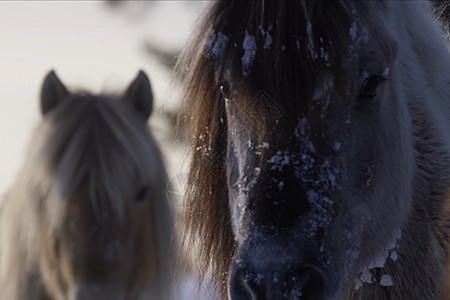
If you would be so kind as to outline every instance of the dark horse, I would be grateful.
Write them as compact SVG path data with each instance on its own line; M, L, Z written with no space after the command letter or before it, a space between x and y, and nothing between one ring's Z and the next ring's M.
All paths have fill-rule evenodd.
M52 71L44 81L40 103L43 120L33 135L25 164L15 183L2 203L0 214L0 300L138 300L144 293L151 299L170 299L173 258L171 242L172 218L166 196L166 174L159 149L147 126L147 120L152 111L152 93L148 77L141 71L123 95L94 95L84 92L69 92Z
M184 234L181 249L185 251L199 250L193 256L199 272L213 277L223 296L232 299L442 299L450 297L446 290L450 224L450 64L449 45L443 28L434 16L432 5L425 1L223 1L212 4L191 43L178 63L178 69L185 81L185 105L193 135L192 154L184 214L180 224Z

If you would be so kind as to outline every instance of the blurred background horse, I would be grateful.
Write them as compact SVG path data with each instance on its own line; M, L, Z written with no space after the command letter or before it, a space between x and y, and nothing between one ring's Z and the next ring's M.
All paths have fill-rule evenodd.
M153 98L149 79L142 71L122 95L92 95L86 92L69 92L54 73L50 72L44 82L41 94L41 111L44 118L36 130L30 143L27 158L15 183L3 200L0 211L0 298L15 300L35 299L76 300L90 299L127 300L139 299L145 291L148 299L170 299L173 270L173 251L171 235L173 221L166 195L167 178L159 149L147 126L147 120L152 112Z
M433 15L434 9L428 1L224 1L214 2L178 63L177 70L184 81L184 103L192 134L192 154L184 212L179 227L183 232L180 251L191 252L200 277L211 273L224 298L237 299L449 299L450 294L446 293L450 227L450 55L446 31Z

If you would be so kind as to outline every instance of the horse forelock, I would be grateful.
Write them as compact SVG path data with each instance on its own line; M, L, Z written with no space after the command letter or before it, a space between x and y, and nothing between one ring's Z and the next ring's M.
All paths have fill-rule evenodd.
M88 180L89 190L89 196L96 214L103 207L112 207L116 216L122 218L124 205L126 200L132 201L133 197L142 185L149 185L158 190L158 186L165 183L165 173L160 154L154 141L149 132L144 120L140 119L121 99L111 96L92 96L88 94L75 94L50 115L43 125L42 135L38 137L40 146L36 154L34 163L36 168L45 168L50 179L44 183L40 182L36 184L53 185L46 187L66 199L75 192L84 180Z
M331 1L256 1L246 3L232 2L217 4L216 20L210 27L203 51L202 62L212 70L217 84L229 81L231 90L230 94L239 97L241 93L248 93L251 98L261 91L265 91L276 103L296 111L308 108L316 87L323 84L324 77L331 75L336 78L338 86L352 47L357 47L363 34L353 2Z

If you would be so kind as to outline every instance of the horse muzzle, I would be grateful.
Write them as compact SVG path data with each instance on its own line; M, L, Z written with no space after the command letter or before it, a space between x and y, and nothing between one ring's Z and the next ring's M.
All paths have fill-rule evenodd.
M244 259L237 259L232 268L229 280L229 298L232 300L276 300L280 299L299 300L315 300L326 299L326 277L322 270L313 265L303 264L293 265L295 264L287 263L264 265L249 265Z

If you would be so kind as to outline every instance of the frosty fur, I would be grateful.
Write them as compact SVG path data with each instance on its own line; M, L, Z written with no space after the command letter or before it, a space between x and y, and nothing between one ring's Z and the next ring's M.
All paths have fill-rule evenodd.
M177 71L184 81L184 104L192 135L192 160L189 172L185 210L178 227L185 234L179 249L186 252L197 250L192 256L200 278L211 274L223 298L240 299L412 299L430 300L450 298L448 266L450 223L450 57L446 32L434 16L431 4L425 1L218 1L210 7L178 63ZM256 110L262 91L267 95L265 105L274 114L263 115Z

